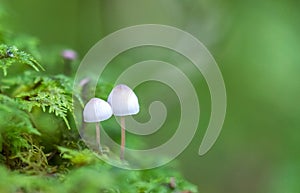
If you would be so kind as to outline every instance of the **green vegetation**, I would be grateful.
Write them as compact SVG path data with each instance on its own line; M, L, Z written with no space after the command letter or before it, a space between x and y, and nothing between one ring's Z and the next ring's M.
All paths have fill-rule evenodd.
M300 0L223 0L219 1L203 0L158 0L144 1L138 0L122 1L100 0L92 1L72 0L68 1L54 0L28 0L24 1L2 0L0 4L0 38L1 50L0 89L0 146L0 192L80 192L106 185L116 192L137 192L131 182L136 182L140 185L158 179L156 174L160 174L168 184L175 175L177 187L173 192L179 192L188 189L193 191L193 187L183 187L179 182L186 182L183 178L199 187L199 192L208 193L300 193L300 156L299 152L300 120L299 100L300 96L300 51ZM220 136L211 150L204 157L197 154L211 115L211 100L210 91L204 78L185 57L171 50L150 46L145 46L128 50L114 58L107 66L96 89L96 96L106 100L118 77L129 67L141 61L150 60L164 61L176 66L188 75L198 95L201 109L199 127L192 141L180 156L175 159L181 164L176 166L169 165L155 170L135 172L118 169L107 165L88 149L80 139L74 125L73 112L65 102L60 106L58 101L51 101L63 115L59 116L49 112L50 104L40 103L45 107L45 111L33 101L25 99L37 97L30 93L33 87L35 93L42 90L46 95L49 89L64 90L65 86L56 84L66 78L71 83L79 62L92 46L107 35L120 29L139 24L161 24L173 26L192 34L206 46L217 62L225 81L227 96L227 106L226 119ZM134 89L144 106L148 107L154 101L161 101L169 112L165 124L155 133L145 136L138 136L126 132L126 146L130 148L146 148L160 145L174 135L180 116L180 104L176 95L169 86L153 81L147 81ZM120 142L120 127L113 118L102 123L102 131L106 131L116 142ZM15 48L27 54L31 65L24 61L13 61L13 64L3 66L3 62L13 58L2 58L11 55L7 48ZM61 56L61 51L67 48L76 50L78 59L74 61L66 68L65 61ZM78 91L85 105L95 92L90 90L91 84ZM141 112L135 118L142 122L150 120L149 108L141 108ZM95 124L87 124L86 132L95 146ZM109 146L111 154L119 155L119 148L115 149L103 140L103 147ZM135 176L141 176L139 181L124 181L125 176L133 180ZM67 93L59 96L65 101L70 99ZM172 192L165 184L156 187ZM45 71L29 59L33 59L42 65ZM34 84L35 78L40 79L44 84ZM6 68L7 74L5 77L2 67ZM80 109L80 101L74 109ZM125 185L133 191L123 189ZM69 129L63 117L68 120ZM153 73L162 73L154 69ZM148 159L143 161L153 163ZM40 71L36 71L32 64ZM32 110L26 109L30 105ZM26 96L20 96L26 92Z
M106 159L111 159L109 154L101 155L91 151L82 141L74 125L73 100L77 100L83 106L84 93L79 90L73 90L73 78L61 74L57 75L49 75L36 58L43 60L43 55L39 51L36 39L31 37L14 35L0 28L0 67L3 71L3 76L0 77L0 192L11 192L20 193L31 192L83 192L87 193L98 192L114 193L121 192L197 192L197 188L182 177L175 167L160 168L144 171L133 171L120 169L109 165L99 158L104 155ZM101 87L100 92L108 93L111 88L110 83ZM57 59L51 61L60 61L60 55L56 55Z

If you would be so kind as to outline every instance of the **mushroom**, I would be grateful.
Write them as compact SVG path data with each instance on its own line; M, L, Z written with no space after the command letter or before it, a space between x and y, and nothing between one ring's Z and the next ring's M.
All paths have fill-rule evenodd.
M61 55L64 60L64 72L66 75L70 75L72 71L72 62L73 62L77 59L78 55L77 57L77 52L71 49L66 49L61 52Z
M70 49L67 49L63 50L61 54L63 58L67 60L71 60L71 61L76 59L77 58L77 54L76 51Z
M85 106L83 112L84 123L85 122L95 122L96 124L96 141L101 153L102 153L102 150L100 140L100 127L99 122L102 121L109 119L112 115L112 110L110 105L105 101L101 99L97 98L91 98Z
M111 106L114 115L116 116L120 116L121 132L121 142L120 159L124 161L125 141L125 116L138 114L139 110L139 106L138 99L133 90L128 87L129 86L122 84L120 84L113 88L113 89L109 95L108 98L108 102Z

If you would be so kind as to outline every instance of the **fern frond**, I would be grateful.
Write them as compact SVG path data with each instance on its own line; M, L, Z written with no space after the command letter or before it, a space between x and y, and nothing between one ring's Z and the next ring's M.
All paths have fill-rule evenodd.
M6 86L11 87L17 85L22 85L17 87L13 94L20 104L22 104L22 109L26 110L30 112L33 107L40 107L44 112L47 111L50 113L54 113L56 116L61 117L64 121L67 127L70 129L69 123L67 119L67 114L70 113L74 116L73 109L73 100L72 95L77 96L79 101L81 101L78 94L74 91L73 93L72 80L67 77L62 75L50 76L45 76L37 74L33 72L25 72L23 76L20 76L3 81Z
M23 51L18 50L18 48L14 46L10 46L3 44L1 44L0 47L0 69L1 67L5 76L7 75L7 69L15 63L19 63L24 64L31 66L34 70L39 71L40 69L43 70L45 69L36 61L34 57L27 53Z

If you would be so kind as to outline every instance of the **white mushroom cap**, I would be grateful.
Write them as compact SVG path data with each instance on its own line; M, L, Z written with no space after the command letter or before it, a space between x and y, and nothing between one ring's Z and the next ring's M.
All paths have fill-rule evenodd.
M112 110L109 104L105 101L101 99L97 98L93 98L85 105L83 113L83 117L85 122L99 122L108 119L112 116Z
M138 99L134 92L127 86L123 84L119 84L121 85L117 85L111 92L108 97L108 103L111 105L113 113L116 116L120 116L133 115L138 113L139 111L139 106Z

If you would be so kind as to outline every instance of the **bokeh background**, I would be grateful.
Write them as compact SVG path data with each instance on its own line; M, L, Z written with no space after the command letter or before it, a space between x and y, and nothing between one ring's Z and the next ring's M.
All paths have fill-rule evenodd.
M30 0L23 1L13 0L1 0L7 14L3 22L16 32L28 34L39 38L41 47L50 48L54 47L65 48L71 48L77 51L81 57L98 41L105 36L121 28L139 24L153 23L170 25L184 30L192 34L205 44L216 60L222 72L226 85L228 100L228 108L225 122L221 135L212 149L202 157L198 156L198 149L209 119L210 109L210 102L208 89L201 75L193 80L198 92L201 106L201 121L197 133L192 142L188 147L178 158L181 170L187 179L198 185L200 192L211 193L265 193L300 192L300 153L299 148L300 130L300 35L300 2L296 0L280 0L276 1L268 0L219 0L215 1L203 0L180 0L150 1L130 0L126 1L106 0L90 0L86 1L74 0L61 1L57 0L48 1ZM159 56L160 50L149 50L145 49L141 58ZM124 55L124 59L116 59L116 63L121 61L128 64L133 61ZM143 85L150 91L162 85L147 85ZM48 66L49 72L57 73L57 67ZM127 54L133 56L140 56L139 52ZM161 135L168 137L168 131L163 131ZM172 58L174 63L181 60ZM171 121L169 127L176 123L176 118L173 124Z

